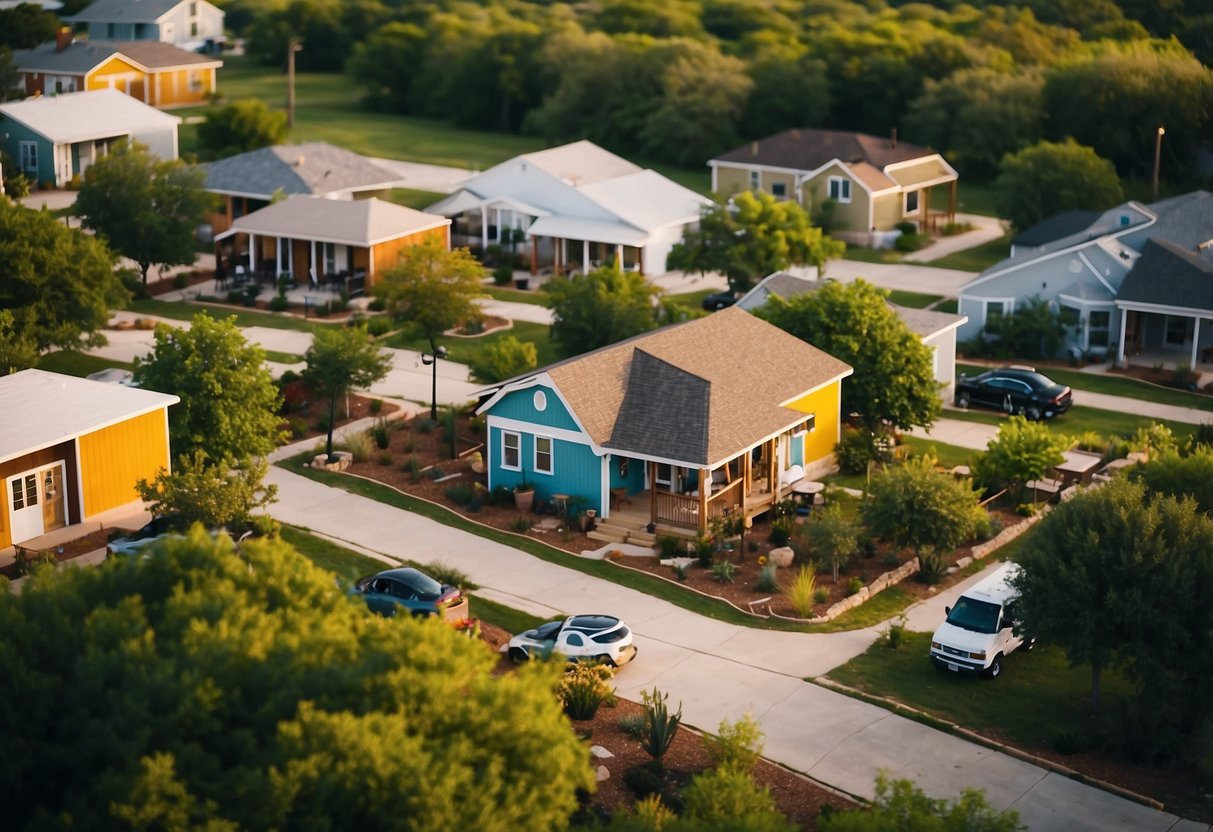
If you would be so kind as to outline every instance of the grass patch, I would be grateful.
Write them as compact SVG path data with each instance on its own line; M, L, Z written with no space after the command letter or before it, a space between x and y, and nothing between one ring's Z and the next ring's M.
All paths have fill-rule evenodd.
M954 298L950 298L939 303L933 307L935 311L944 312L952 314L957 314L958 310L958 299Z
M1043 422L1052 432L1074 437L1089 430L1106 437L1131 437L1141 428L1148 428L1153 422L1167 426L1181 442L1195 432L1196 426L1171 420L1152 419L1122 412L1075 405L1064 415ZM948 410L945 414L945 418L1000 426L1008 418L999 411L973 409L968 411Z
M902 440L912 448L912 455L916 457L928 453L937 459L940 466L950 468L960 465L972 465L981 452L971 449L919 437L906 435ZM949 410L948 417L952 416Z
M473 594L470 604L470 615L493 625L501 628L514 635L536 627L550 619L543 619Z
M351 583L364 576L392 567L380 561L360 554L333 542L296 527L283 525L281 532L282 539L288 543L317 566L335 574L346 582Z
M1042 369L1051 379L1075 389L1171 405L1213 411L1213 397L1155 385L1133 378L1105 373L1088 373L1069 369L1048 367ZM987 371L989 367L958 363L956 367L958 373L975 375Z
M507 286L494 286L485 286L482 292L495 300L506 302L523 303L547 308L547 295L541 292L511 288Z
M387 201L400 205L418 210L422 210L443 198L446 194L428 191L404 188L392 188L387 195Z
M189 321L200 312L205 311L212 317L219 320L235 317L237 326L242 327L256 326L314 333L319 324L315 324L293 317L264 312L223 308L219 309L195 303L162 301L154 299L141 299L130 302L129 311L176 320Z
M845 631L866 628L877 624L895 616L903 611L915 601L914 596L897 586L892 586L874 596L864 603L845 612L831 621L811 627L813 632L826 633ZM846 576L840 576L840 580L844 580Z
M928 266L974 272L980 272L1009 257L1011 235L1007 234L999 238L969 249L961 250L929 262Z
M285 364L294 364L302 362L304 360L303 356L294 354L270 350L264 350L266 360L273 362Z
M540 324L521 321L515 321L512 328L481 337L469 339L445 338L443 344L448 350L448 360L465 364L471 364L482 356L486 348L504 338L512 336L521 341L535 343L538 355L538 366L544 366L560 359L555 345L550 338L550 327ZM429 345L427 340L400 333L388 339L386 346L394 348L429 352Z
M85 353L76 350L60 350L40 356L36 365L38 369L72 376L81 377L109 368L119 368L133 370L136 365Z
M995 682L936 671L928 658L931 634L906 632L902 649L895 651L876 643L862 655L827 674L827 678L877 696L889 698L996 739L1005 737L1026 748L1048 747L1061 727L1091 725L1089 707L1090 671L1088 666L1070 667L1061 648L1042 645L1030 652L1018 651L1007 658L1003 673ZM1101 682L1105 710L1110 713L1132 692L1123 678L1106 669Z
M905 307L920 309L924 309L939 301L943 300L943 296L900 290L892 290L887 298L889 302Z
M843 254L842 259L853 261L871 263L901 263L903 255L894 249L875 249L857 246L853 246L848 244Z

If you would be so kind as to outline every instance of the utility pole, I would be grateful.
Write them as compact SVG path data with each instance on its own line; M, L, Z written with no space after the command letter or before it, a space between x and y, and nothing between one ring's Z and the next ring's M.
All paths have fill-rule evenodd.
M295 111L295 54L302 49L299 37L292 37L289 42L288 49L288 85L287 118L288 129L293 128Z
M1157 128L1153 175L1153 200L1157 202L1159 195L1159 180L1160 158L1161 144L1162 138L1165 133L1165 128L1161 125Z

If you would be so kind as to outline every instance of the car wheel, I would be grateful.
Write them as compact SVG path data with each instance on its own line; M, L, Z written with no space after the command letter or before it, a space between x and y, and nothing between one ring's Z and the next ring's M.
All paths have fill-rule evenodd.
M970 406L971 399L969 393L965 392L961 392L956 395L955 403L958 407L966 409Z
M520 647L513 647L509 649L508 656L515 664L520 664L526 662L529 658L527 651Z
M617 668L615 661L607 654L599 654L590 658L591 662L605 665L611 668Z
M1003 658L1001 653L995 656L985 674L987 678L992 680L998 678L1002 671Z
M1026 408L1026 418L1030 421L1040 421L1042 414L1040 408L1034 406Z

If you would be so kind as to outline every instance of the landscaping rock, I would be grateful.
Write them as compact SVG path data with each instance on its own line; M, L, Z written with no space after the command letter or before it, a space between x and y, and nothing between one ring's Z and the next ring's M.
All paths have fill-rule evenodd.
M599 765L596 770L596 782L602 782L608 780L610 777L610 773L606 766Z
M610 758L615 756L612 752L600 745L593 745L590 749L591 755L596 758L603 759Z
M786 546L772 549L769 554L769 561L780 568L787 568L791 566L794 558L794 552L792 548Z
M310 467L337 472L344 471L349 467L352 462L352 455L348 452L337 451L333 454L338 458L333 462L329 462L327 455L322 453L315 456Z

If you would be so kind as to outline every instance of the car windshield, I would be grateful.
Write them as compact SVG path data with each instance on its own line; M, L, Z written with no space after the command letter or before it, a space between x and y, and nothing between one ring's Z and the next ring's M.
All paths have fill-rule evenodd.
M415 570L410 570L399 573L395 576L410 587L420 600L435 600L442 594L442 587L438 582L426 575Z
M536 640L541 641L547 641L554 640L563 623L562 621L548 622L531 631L529 635Z
M1000 608L997 604L972 599L965 596L961 596L951 610L946 619L948 623L961 628L979 633L990 634L997 632L997 627Z

